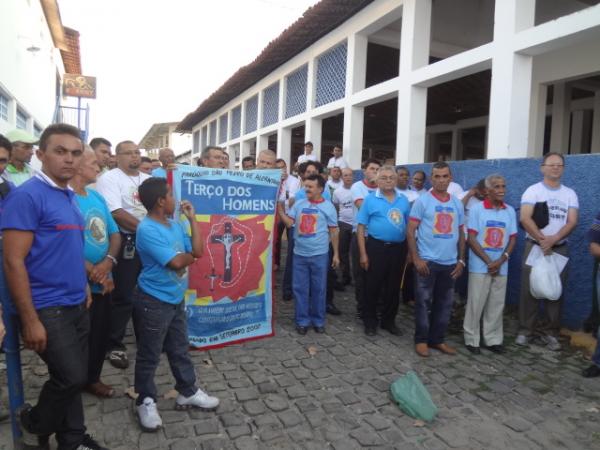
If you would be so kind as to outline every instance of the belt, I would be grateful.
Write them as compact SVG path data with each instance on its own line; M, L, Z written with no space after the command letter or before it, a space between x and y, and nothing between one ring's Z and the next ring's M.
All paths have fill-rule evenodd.
M551 248L556 248L568 245L566 240L564 240L561 242L556 244ZM531 238L527 237L526 240L534 244L539 246L539 243L535 240Z
M385 241L381 240L371 237L369 237L369 241L380 244L380 245L389 246L398 246L402 245L404 241L398 242Z

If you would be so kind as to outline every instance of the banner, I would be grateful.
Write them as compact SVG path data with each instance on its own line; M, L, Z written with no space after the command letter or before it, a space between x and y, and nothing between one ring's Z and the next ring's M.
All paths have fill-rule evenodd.
M274 223L281 170L238 171L179 165L172 175L174 194L178 203L182 200L189 200L195 208L196 220L204 240L204 255L189 267L189 288L186 294L186 304L189 340L192 346L205 349L212 348L273 335L272 248Z

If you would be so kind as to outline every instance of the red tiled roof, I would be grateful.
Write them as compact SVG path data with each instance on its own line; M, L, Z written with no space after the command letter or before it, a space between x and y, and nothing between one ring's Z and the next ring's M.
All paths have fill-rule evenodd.
M61 50L60 49L66 73L71 74L82 74L81 60L80 55L79 37L80 35L78 31L67 27L63 27L64 31L65 40L68 50Z
M270 73L350 18L374 0L323 0L317 4L309 8L298 20L285 30L263 50L253 62L239 69L218 89L202 102L196 110L188 114L178 125L177 131L191 131L194 125L262 79Z

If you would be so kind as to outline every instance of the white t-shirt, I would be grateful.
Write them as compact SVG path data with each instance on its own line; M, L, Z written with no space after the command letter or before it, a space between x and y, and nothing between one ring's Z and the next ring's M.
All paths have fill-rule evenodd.
M296 176L289 175L283 183L279 195L279 202L284 203L285 211L286 213L289 212L289 199L294 197L296 192L301 188L301 182Z
M147 215L147 211L139 199L138 190L140 184L152 176L140 172L135 176L129 176L119 168L115 168L103 174L98 180L96 186L96 190L104 197L111 212L121 209L132 215L140 221ZM122 231L131 232L134 230L126 230L120 227Z
M420 196L426 194L428 192L425 188L418 190L412 186L411 185L410 190L418 194L418 196Z
M354 183L351 188L353 207L353 231L356 231L357 227L357 223L356 218L358 213L358 209L356 206L356 202L360 200L364 200L367 195L376 191L378 186L371 187L365 184L366 183L362 180Z
M410 189L404 189L404 190L397 188L397 191L405 196L411 204L419 197L418 193Z
M326 183L326 187L332 191L332 193L337 189L343 185L343 181L341 179L337 181L329 180Z
M352 198L352 193L350 188L345 188L342 183L342 186L336 189L333 194L332 199L333 203L338 206L339 211L338 220L345 223L352 225L354 216L354 204Z
M526 189L521 198L521 205L527 204L533 206L539 202L547 202L549 213L549 224L540 231L546 236L550 236L555 234L567 223L568 213L569 209L579 209L578 198L574 190L561 184L559 188L551 188L542 182L539 182Z
M465 214L465 224L468 224L469 212L472 208L479 204L484 202L475 196L471 196L473 197L470 197L466 204L464 208ZM464 227L465 237L468 238L468 227L466 226Z
M317 161L317 156L313 153L312 153L309 155L303 154L298 157L297 163L300 164L309 161Z
M328 168L338 167L341 169L350 167L349 166L349 165L343 157L343 156L338 157L340 158L331 157L328 162L327 167Z

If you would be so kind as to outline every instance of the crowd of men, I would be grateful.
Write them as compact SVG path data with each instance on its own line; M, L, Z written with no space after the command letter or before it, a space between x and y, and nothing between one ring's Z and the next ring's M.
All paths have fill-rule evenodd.
M137 347L135 370L136 409L141 429L154 432L162 426L154 379L161 352L166 352L177 385L176 408L216 409L220 401L199 388L188 352L184 295L187 285L186 268L204 253L203 237L195 224L193 205L181 201L180 212L188 219L191 236L178 221L171 220L176 206L166 175L176 167L174 151L161 148L157 162L144 157L134 141L119 142L113 150L109 140L99 137L84 145L76 128L63 124L50 125L38 139L19 129L0 137L0 223L3 263L0 286L4 315L18 314L24 346L37 352L48 367L49 379L43 386L36 405L24 404L17 413L27 444L47 449L53 433L60 449L103 449L86 431L81 394L83 389L102 398L114 397L115 390L100 380L105 357L115 368L126 369L130 364L124 339L129 320L133 319ZM407 325L396 323L400 299L414 308L414 350L421 357L431 357L431 349L453 356L457 351L445 341L456 291L467 300L463 325L465 349L476 356L483 349L504 354L503 314L507 287L508 262L515 247L519 222L526 231L517 345L539 344L557 352L561 347L558 338L562 297L556 301L535 298L530 291L531 253L568 255L568 237L577 225L579 204L576 193L561 183L565 162L562 154L546 153L541 164L542 179L522 193L519 218L504 200L508 187L504 176L492 173L466 192L452 180L451 167L443 161L433 164L430 174L387 165L370 158L362 163L362 178L357 182L340 146L334 146L326 167L317 161L312 142L306 142L303 154L290 166L269 149L241 160L242 170L281 169L273 248L273 270L281 266L281 242L286 228L287 250L281 300L294 302L296 332L326 333L326 316L342 314L333 301L335 291L353 287L357 314L367 336L376 336L379 329L399 337ZM230 157L221 147L209 146L203 150L197 164L209 168L230 168ZM591 255L600 259L600 214L589 233ZM600 344L590 367L582 372L585 377L600 376ZM42 167L37 171L30 166L34 145ZM564 285L568 268L560 273ZM0 319L0 340L5 333Z

